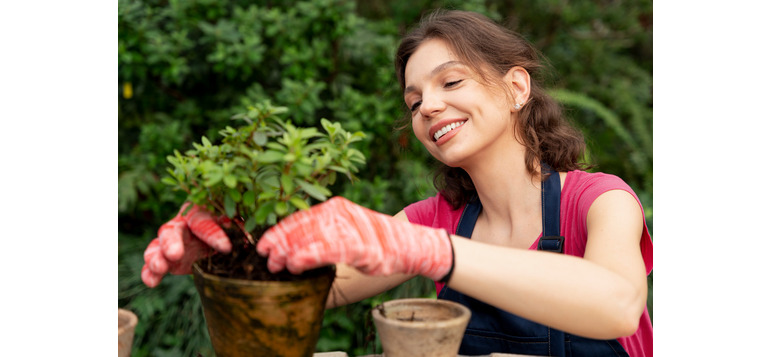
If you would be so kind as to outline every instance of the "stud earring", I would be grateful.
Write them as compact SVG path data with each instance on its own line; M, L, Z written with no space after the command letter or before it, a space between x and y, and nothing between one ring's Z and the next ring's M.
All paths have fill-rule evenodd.
M524 103L517 103L519 104L515 104L514 107L515 110L520 110L523 104Z

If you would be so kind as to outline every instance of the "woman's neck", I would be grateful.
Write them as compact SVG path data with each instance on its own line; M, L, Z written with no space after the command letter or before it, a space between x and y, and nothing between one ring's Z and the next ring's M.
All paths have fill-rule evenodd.
M505 156L499 155L485 159L477 160L474 164L464 168L471 178L484 209L485 218L492 222L508 222L511 226L517 217L522 222L523 218L531 218L540 217L541 197L540 176L529 173L524 160L524 148L520 146ZM540 168L536 166L537 172Z

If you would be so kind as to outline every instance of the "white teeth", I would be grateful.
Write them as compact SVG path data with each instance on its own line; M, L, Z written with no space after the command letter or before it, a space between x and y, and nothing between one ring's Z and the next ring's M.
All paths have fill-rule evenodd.
M447 125L442 128L436 132L433 136L435 141L436 141L441 137L448 133L450 131L464 124L464 122L456 122Z

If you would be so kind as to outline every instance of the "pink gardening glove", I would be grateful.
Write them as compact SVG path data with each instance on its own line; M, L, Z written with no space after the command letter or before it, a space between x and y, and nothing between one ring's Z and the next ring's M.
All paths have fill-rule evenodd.
M207 256L213 254L212 248L223 253L229 253L232 248L230 240L220 227L216 218L202 207L194 205L184 216L183 214L189 203L185 203L177 216L160 227L157 238L153 239L146 249L144 255L145 264L142 268L141 277L144 283L151 288L157 286L166 273L178 275L190 274L192 265L197 260Z
M361 207L341 197L335 197L308 210L294 213L269 230L260 239L257 246L258 253L268 257L268 267L270 271L277 272L285 268L296 274L306 270L330 264L343 262L369 275L388 275L396 273L418 274L438 281L448 275L453 265L453 252L448 233L444 230L417 225Z

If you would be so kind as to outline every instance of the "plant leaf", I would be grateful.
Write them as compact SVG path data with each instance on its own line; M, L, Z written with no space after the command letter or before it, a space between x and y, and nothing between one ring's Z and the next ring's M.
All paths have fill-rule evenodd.
M287 215L289 210L288 203L284 201L280 201L275 203L274 211L278 217L283 217Z
M299 209L303 210L308 209L310 208L309 204L304 200L301 198L296 196L292 196L289 201L296 207Z
M236 176L228 174L223 177L223 181L227 187L231 188L235 188L237 184L237 180Z
M273 201L262 203L253 216L258 224L261 224L265 222L269 215L269 214L273 212L276 203L277 202Z
M177 185L177 181L170 177L166 176L161 179L161 182L168 185L175 186Z
M203 184L207 187L211 187L219 183L223 178L223 173L222 168L214 165L210 165L210 167L207 167L203 175L206 180Z
M303 191L307 193L310 196L320 201L325 201L330 195L331 197L331 192L327 189L317 184L311 184L307 182L303 181L299 179L295 179L295 183L299 185Z
M233 200L233 201L237 203L241 201L242 197L242 196L239 190L232 188L228 190L228 194Z
M282 189L285 193L290 193L294 191L294 188L293 179L291 175L282 174L280 178L281 185Z
M245 205L250 206L254 205L255 201L255 193L253 190L249 190L244 193L242 197L242 201Z
M265 132L260 131L256 131L253 135L252 138L255 144L261 147L265 146L267 142L267 136Z
M270 163L279 162L283 159L284 155L284 153L272 150L267 150L259 155L257 159L258 162L263 163Z
M257 224L256 220L254 216L249 216L249 217L245 223L244 228L247 232L251 232L257 225Z
M322 136L322 134L318 132L319 131L315 128L311 127L312 128L304 128L300 129L300 134L301 138L306 139L308 139L319 136Z
M224 200L224 206L226 215L230 218L234 218L236 213L236 204L232 197L229 195L225 195Z

